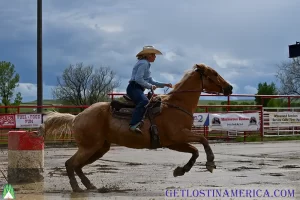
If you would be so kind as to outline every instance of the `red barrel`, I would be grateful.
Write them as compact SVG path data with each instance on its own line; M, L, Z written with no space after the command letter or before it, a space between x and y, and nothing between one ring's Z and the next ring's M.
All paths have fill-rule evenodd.
M43 181L44 177L43 178L44 164L44 141L43 137L37 137L35 133L31 132L23 131L10 131L8 134L8 179L9 183L25 183L38 182Z

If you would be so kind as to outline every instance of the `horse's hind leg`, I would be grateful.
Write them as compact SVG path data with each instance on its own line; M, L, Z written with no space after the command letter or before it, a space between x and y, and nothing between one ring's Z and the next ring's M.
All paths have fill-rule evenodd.
M69 159L65 162L65 166L66 168L67 174L70 180L70 184L74 192L80 192L84 191L79 187L77 180L76 180L74 171L77 170L87 162L99 149L99 146L98 148L84 149L83 147L79 147L78 151Z
M206 166L207 170L211 172L212 173L215 168L216 170L216 166L214 160L214 154L209 144L207 139L203 136L198 134L196 134L187 129L183 129L181 133L185 138L180 141L182 141L188 143L195 142L199 142L203 145L206 155L207 159Z
M199 153L197 148L187 143L182 143L184 144L176 144L168 146L166 147L168 148L177 151L181 152L190 153L192 154L192 156L188 162L182 167L177 167L174 171L173 173L174 177L179 176L181 176L185 174L185 173L190 171L190 170L193 166L196 161L196 160L199 156Z
M83 164L82 165L75 168L75 171L78 176L83 184L87 189L97 189L90 181L85 175L82 170L82 168L86 165L90 164L94 162L100 158L106 153L109 151L110 147L110 143L106 142L104 142L104 145L97 151Z

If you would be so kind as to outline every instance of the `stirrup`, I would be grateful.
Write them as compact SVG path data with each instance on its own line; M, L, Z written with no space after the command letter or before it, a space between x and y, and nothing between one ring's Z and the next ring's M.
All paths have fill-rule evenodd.
M137 133L142 134L142 132L139 127L141 125L140 121L138 124L130 126L129 129L130 130Z

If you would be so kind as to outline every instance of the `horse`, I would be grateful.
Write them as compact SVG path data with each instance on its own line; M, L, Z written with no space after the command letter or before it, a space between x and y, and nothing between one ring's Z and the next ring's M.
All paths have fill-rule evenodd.
M72 133L78 148L76 153L65 162L65 166L71 187L74 192L83 192L75 178L76 173L87 190L93 190L97 189L82 171L83 167L96 161L109 151L112 144L135 149L143 149L167 148L175 151L189 153L192 155L188 162L183 166L178 166L173 172L174 177L181 176L190 171L199 156L199 152L197 148L189 143L202 143L207 157L206 168L211 174L216 167L214 160L214 154L206 138L202 135L192 131L193 119L193 114L196 110L200 96L202 92L213 94L217 93L226 96L232 94L233 87L211 67L202 63L193 65L191 69L186 70L181 80L175 84L172 90L166 94L162 95L157 94L156 101L152 95L149 102L160 103L152 108L159 108L156 115L151 118L145 117L141 129L144 134L138 134L129 130L130 110L128 116L123 115L123 119L114 109L118 106L113 106L112 102L116 103L116 101L108 102L98 102L91 105L77 115L53 111L46 113L46 118L39 128L37 134L45 138L49 135L56 136L59 134L61 136ZM156 132L159 145L154 148L152 148L153 139L150 133L154 125ZM130 105L128 104L122 108L135 108L134 104Z

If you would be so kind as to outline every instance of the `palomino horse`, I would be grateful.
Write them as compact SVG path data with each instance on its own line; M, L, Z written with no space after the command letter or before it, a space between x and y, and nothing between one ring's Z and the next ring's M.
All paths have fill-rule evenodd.
M87 189L97 189L85 175L82 170L83 167L96 161L108 152L112 143L130 148L139 149L145 148L150 149L151 145L151 136L149 129L152 123L148 119L144 118L144 123L141 129L144 134L137 134L129 130L129 119L121 119L113 115L112 106L110 102L99 102L92 105L77 115L67 114L56 112L51 112L47 114L46 119L39 129L39 134L44 136L48 135L59 134L73 133L79 150L69 159L65 163L67 173L73 192L79 192L83 191L79 186L75 178L75 171ZM182 167L177 167L172 174L175 176L181 176L190 171L199 155L198 149L188 143L197 142L202 144L204 148L207 158L206 167L211 173L216 167L214 161L214 155L210 146L206 138L191 131L193 123L193 113L195 112L201 92L212 93L220 93L224 95L231 95L233 87L226 81L213 69L203 64L195 64L191 70L187 71L182 79L174 87L172 91L165 95L161 96L160 103L160 113L154 117L153 121L157 127L160 143L160 147L168 148L172 150L193 154L190 160Z

